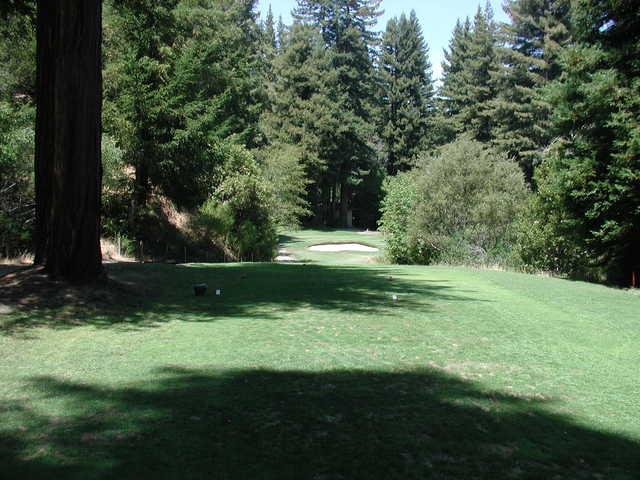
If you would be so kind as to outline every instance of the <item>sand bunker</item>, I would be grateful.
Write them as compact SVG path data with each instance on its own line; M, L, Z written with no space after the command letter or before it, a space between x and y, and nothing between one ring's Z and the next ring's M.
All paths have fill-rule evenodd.
M289 254L289 252L285 249L279 249L278 252L278 256L275 257L275 261L278 262L292 262L296 261L296 258Z
M275 261L278 262L292 262L296 261L296 258L292 256L288 255L279 255L275 257Z
M347 243L343 244L323 244L311 246L309 248L310 251L323 252L342 252L347 251L370 252L376 252L380 251L376 248L361 244L357 243Z

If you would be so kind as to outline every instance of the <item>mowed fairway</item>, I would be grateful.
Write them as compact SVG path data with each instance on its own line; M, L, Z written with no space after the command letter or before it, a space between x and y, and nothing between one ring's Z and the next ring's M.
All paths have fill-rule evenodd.
M140 293L136 296L122 294L100 308L48 307L41 302L25 310L11 304L0 317L0 478L91 479L95 478L336 479L509 478L640 479L640 294L596 285L519 274L456 268L383 265L370 255L314 253L305 258L314 262L287 264L168 265L110 264L109 275ZM382 238L349 232L302 232L284 236L285 248L301 256L314 243L356 241L381 246ZM202 281L223 295L194 298L191 286Z

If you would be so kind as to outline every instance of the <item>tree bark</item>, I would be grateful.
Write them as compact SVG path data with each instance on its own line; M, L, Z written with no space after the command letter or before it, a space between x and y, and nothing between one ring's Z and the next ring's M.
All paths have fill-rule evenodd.
M100 243L101 169L101 114L102 98L101 53L102 21L101 0L37 0L37 105L35 171L36 185L36 220L35 241L36 263L44 264L46 270L51 276L74 281L92 281L102 274Z

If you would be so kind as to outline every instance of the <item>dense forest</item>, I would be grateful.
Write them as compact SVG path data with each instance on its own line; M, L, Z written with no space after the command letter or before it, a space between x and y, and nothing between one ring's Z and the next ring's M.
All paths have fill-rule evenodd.
M304 225L381 229L387 237L389 260L402 263L464 263L541 271L637 286L640 256L640 15L634 0L507 0L503 6L510 20L496 23L490 6L480 6L473 18L461 18L453 28L440 79L434 79L426 33L412 11L392 19L379 33L380 0L298 0L291 26L269 15L259 18L254 0L105 0L103 4L102 69L102 236L118 242L121 251L143 258L181 259L183 255L206 260L271 260L275 254L278 227ZM27 7L0 9L0 254L9 257L32 251L35 217L34 148L36 112L36 10Z

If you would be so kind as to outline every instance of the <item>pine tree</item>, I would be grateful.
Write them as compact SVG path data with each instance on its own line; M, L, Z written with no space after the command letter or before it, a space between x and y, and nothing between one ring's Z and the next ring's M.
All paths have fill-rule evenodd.
M590 267L602 267L610 280L637 286L640 269L640 251L637 243L640 236L640 80L640 18L634 2L620 2L612 0L583 0L573 5L572 18L575 29L575 44L568 49L563 58L564 74L552 85L551 98L554 109L553 119L558 139L536 178L539 185L539 196L544 212L561 212L563 220L552 225L556 237L571 239L581 254L578 260ZM549 219L543 216L542 223Z
M504 7L511 20L502 27L502 40L505 46L501 49L502 69L498 78L498 95L493 106L493 115L496 123L494 143L497 148L516 160L523 170L527 179L531 180L535 166L541 161L543 149L551 142L551 129L550 116L552 107L544 97L543 90L548 83L558 78L561 72L559 56L569 39L569 0L510 0Z
M431 143L429 137L430 117L433 113L433 101L434 91L431 67L428 58L428 52L416 14L413 10L408 18L403 13L399 19L393 17L388 23L383 38L380 62L380 70L383 93L381 136L385 144L387 160L387 171L391 174L407 170L420 152Z
M497 29L489 2L488 3L484 10L479 7L472 24L467 19L464 24L458 23L455 28L451 42L443 64L443 81L439 94L441 106L441 113L444 117L443 140L450 141L460 133L469 132L477 141L488 142L494 136L491 103L497 94L496 78L499 67L499 60L496 49L497 43Z
M473 34L469 45L467 62L468 80L467 92L471 100L471 107L465 111L464 122L470 126L470 130L478 141L487 142L493 138L493 127L491 107L490 102L495 98L497 90L495 76L498 69L499 61L497 54L497 28L493 18L493 12L488 1L483 12L479 7L474 18L473 29Z
M443 77L441 85L438 91L438 123L439 133L438 144L450 143L454 138L464 130L465 126L462 120L462 112L471 106L467 92L468 82L466 68L469 56L468 52L471 35L471 22L467 17L464 22L457 21L448 48L444 53L444 60L442 64Z
M105 28L106 57L105 62L105 128L111 131L125 145L124 158L134 171L133 193L129 210L129 222L132 233L138 231L138 217L145 211L152 188L152 178L157 165L155 160L163 158L161 146L167 142L166 128L168 121L166 117L168 110L165 106L165 91L171 66L171 45L175 36L175 21L174 10L179 0L142 0L135 2L123 0L113 0L113 8L106 9Z
M341 119L340 126L333 135L331 148L334 152L320 186L325 221L350 227L349 213L357 187L373 167L371 159L375 157L371 144L374 132L372 127L375 84L375 74L373 66L373 48L378 40L376 34L371 30L380 14L378 9L381 0L299 0L293 16L296 20L319 30L330 58L326 85L332 92L334 116Z
M302 165L310 182L306 185L307 199L317 223L322 224L331 220L335 199L323 197L322 187L335 174L329 167L335 157L341 155L337 150L336 134L341 128L341 111L336 109L336 91L331 85L333 74L330 68L330 55L318 30L311 26L294 23L287 35L280 54L273 60L274 80L268 87L269 97L268 102L269 108L263 113L261 121L262 128L276 156L283 152L297 156L296 160Z
M287 31L288 31L287 27L284 23L281 14L278 19L276 34L277 48L280 53L285 46L286 40Z
M266 18L262 26L263 38L266 45L275 51L277 48L277 42L276 33L273 14L271 4L270 4Z
M263 84L267 85L273 82L273 62L278 52L278 42L275 27L272 9L270 4L266 18L264 22L261 22L261 31L259 48L260 54L260 64L263 75Z
M195 2L179 2L175 0L129 2L120 0L107 15L107 55L105 69L106 86L105 126L117 139L123 148L125 161L135 169L135 184L129 219L132 234L138 234L138 216L144 215L147 199L155 187L180 206L192 208L203 202L214 187L220 142L228 141L253 148L258 144L258 120L261 108L260 70L260 31L255 21L252 1L242 2L207 0Z

